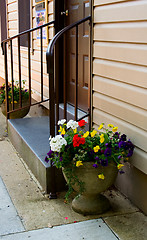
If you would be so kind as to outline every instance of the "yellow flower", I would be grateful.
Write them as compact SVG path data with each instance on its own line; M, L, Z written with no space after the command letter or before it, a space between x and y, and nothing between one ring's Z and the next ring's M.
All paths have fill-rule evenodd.
M94 152L98 152L100 148L98 145L92 149L94 149Z
M17 101L14 101L14 103L17 103Z
M61 135L65 135L65 133L66 133L64 128L63 127L61 134Z
M101 134L100 137L100 143L103 143L105 141L104 134Z
M65 133L65 129L60 126L60 130L59 128L58 133L59 131L61 135L65 135L66 131Z
M114 132L116 132L118 129L118 127L115 127L111 130Z
M76 133L77 133L77 128L73 129L73 132Z
M82 165L83 165L82 161L77 161L76 163L76 167L78 167Z
M99 174L98 177L100 179L104 180L105 178L103 174Z
M9 99L12 97L8 96Z
M85 134L84 132L83 138L87 138L85 137L89 136L89 132L88 130Z
M114 128L114 125L112 124L108 124L108 127L113 128Z
M91 132L91 137L94 137L97 132L98 131L94 130Z
M117 167L119 169L125 165L122 164L118 164Z
M60 125L60 130L59 128L58 132L62 132L62 127Z
M99 125L98 130L101 130L102 129L104 124L100 124L100 127Z

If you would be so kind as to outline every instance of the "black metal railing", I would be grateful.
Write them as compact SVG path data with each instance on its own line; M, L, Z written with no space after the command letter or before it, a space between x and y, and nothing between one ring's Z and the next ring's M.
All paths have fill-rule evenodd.
M75 120L78 121L86 117L89 117L89 129L91 126L91 114L90 112L91 106L89 106L88 113L85 114L82 118L78 119L78 71L79 73L78 64L78 30L79 32L78 26L83 23L87 21L89 21L90 22L89 27L90 25L90 34L91 36L91 16L88 16L64 28L57 33L50 42L46 53L47 65L47 71L49 74L49 95L50 99L49 103L50 113L50 127L49 125L50 130L50 134L53 138L57 133L58 128L57 123L59 119L59 84L58 79L54 78L54 48L57 41L61 36L68 31L73 28L76 28L76 71L75 90L75 99L74 103L75 111ZM57 198L56 191L56 182L55 169L53 166L53 164L51 160L52 171L51 169L52 187L51 185L52 189L48 198L53 199ZM63 99L64 105L64 118L67 119L67 101L66 97L67 85L66 80L64 77L63 85L63 89L64 95ZM90 87L92 86L89 86L89 91L91 91ZM91 103L90 98L89 100L90 105Z
M44 95L43 90L43 28L47 27L50 25L54 24L55 20L50 22L45 24L38 27L36 27L20 33L14 36L2 41L1 45L3 54L4 55L5 75L5 81L6 101L6 107L7 119L9 119L9 114L13 112L15 112L28 107L29 106L33 106L50 100L48 98L44 100L43 95ZM31 97L32 88L31 85L31 51L30 53L31 46L30 41L31 37L31 33L38 30L40 30L40 45L41 59L40 63L41 81L41 100L37 102L33 103L32 104ZM22 97L21 90L22 92L21 65L21 50L20 37L24 35L28 36L27 37L28 43L27 50L28 48L28 76L29 84L28 82L29 94L29 101L28 105L22 106ZM13 40L17 38L18 54L18 62L19 86L19 108L15 109L14 98L14 78L13 59ZM10 112L9 107L8 89L10 83L11 84L12 94L12 109ZM8 79L8 42L10 46L10 61L11 67L10 65L11 71L11 79Z
M78 121L86 117L90 117L90 105L88 110L87 108L87 113L82 117L78 119L78 71L79 73L78 64L78 26L83 23L89 20L90 24L89 25L91 29L91 25L91 16L88 16L74 23L69 25L58 32L49 43L48 48L46 53L47 65L47 71L49 74L49 86L50 106L50 135L53 136L56 134L57 127L57 123L59 119L59 96L56 96L56 92L58 92L58 88L59 84L54 77L54 48L57 41L61 36L68 31L73 28L76 28L76 70L75 89L75 98L74 102L75 112L75 120ZM64 118L67 118L67 103L66 94L67 88L66 79L64 79L63 86L64 95L63 99L64 105ZM89 124L90 126L90 122L89 120Z

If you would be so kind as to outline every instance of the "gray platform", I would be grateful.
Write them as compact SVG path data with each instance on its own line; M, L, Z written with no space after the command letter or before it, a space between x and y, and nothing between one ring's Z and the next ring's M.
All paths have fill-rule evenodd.
M11 141L14 146L28 166L40 183L45 191L48 193L52 190L52 186L51 181L52 183L51 174L51 168L50 163L47 163L44 161L46 154L49 150L49 117L45 116L41 116L43 117L26 118L18 119L12 119L8 120L8 134ZM65 182L61 172L56 170L57 187L57 191L63 190L65 187Z

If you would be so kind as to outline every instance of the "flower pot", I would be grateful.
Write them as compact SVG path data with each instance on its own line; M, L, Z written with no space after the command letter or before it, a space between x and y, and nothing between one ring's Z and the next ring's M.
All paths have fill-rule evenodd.
M25 100L23 100L22 103L22 107L28 106L28 107L25 108L12 113L10 113L9 118L11 119L22 118L27 115L30 109L29 103L29 99ZM2 103L1 105L1 109L2 113L6 116L6 103ZM14 109L19 109L19 103L14 103ZM12 105L13 104L9 103L9 111L13 110L12 109Z
M117 176L118 170L115 163L114 162L110 163L107 167L98 166L98 168L94 168L92 162L84 162L82 166L76 168L74 172L75 176L77 176L79 180L83 182L84 184L84 189L83 193L74 198L72 202L72 207L74 211L82 214L85 215L100 214L106 211L110 208L110 204L108 199L100 193L108 189L114 182ZM73 184L75 185L72 185L73 189L77 192L79 192L79 187L77 184ZM63 169L63 174L65 178L65 179L68 183L67 173L66 175L66 169ZM105 177L105 179L100 179L99 180L98 175L102 173L103 173Z

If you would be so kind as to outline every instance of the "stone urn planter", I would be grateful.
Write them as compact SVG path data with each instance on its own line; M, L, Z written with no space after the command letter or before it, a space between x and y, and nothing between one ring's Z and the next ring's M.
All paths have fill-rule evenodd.
M72 207L74 211L80 213L84 215L87 215L100 214L108 210L109 210L110 206L109 200L104 196L101 193L108 189L109 187L113 185L117 176L118 170L116 164L112 162L109 166L105 167L99 166L98 168L94 168L92 162L84 162L84 165L80 166L80 167L75 169L74 173L77 178L82 182L84 183L84 190L82 194L77 194L79 195L73 199L72 203ZM72 185L73 189L78 193L79 191L79 187L77 184L73 184L75 185ZM103 172L105 176L104 180L98 178L98 175ZM62 169L66 181L68 182L67 174L66 173L66 169Z
M27 105L29 105L29 99L25 100L23 100L22 103L22 107L28 106L26 108L22 109L12 113L10 113L10 119L22 118L27 115L30 109L30 106ZM6 103L2 103L1 105L1 109L2 113L6 116ZM14 109L19 109L19 103L14 103ZM13 110L12 109L12 104L9 104L9 111Z

